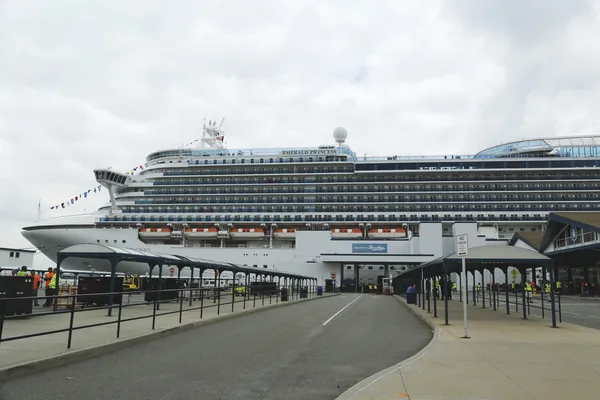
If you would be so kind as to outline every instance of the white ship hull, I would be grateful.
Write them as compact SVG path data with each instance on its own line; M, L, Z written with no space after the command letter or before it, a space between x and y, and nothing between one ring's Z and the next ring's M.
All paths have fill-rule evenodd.
M288 240L282 240L274 243L272 248L269 242L249 242L243 247L200 247L192 243L183 245L149 244L140 241L137 228L95 228L91 222L93 214L84 222L90 222L89 227L75 227L71 221L61 221L60 225L50 219L39 224L33 229L27 228L22 235L48 257L56 263L58 251L77 244L96 244L134 249L160 253L194 257L252 267L259 271L276 270L310 276L318 279L321 284L335 273L337 284L341 283L341 265L354 263L347 258L356 257L356 264L364 264L360 257L370 256L361 252L353 254L354 245L365 245L386 243L387 254L400 256L372 258L370 262L374 264L381 259L381 264L397 264L405 259L408 263L421 253L424 257L418 258L423 263L448 251L444 248L452 245L452 238L441 238L441 224L428 224L436 227L435 233L427 234L427 229L422 229L421 238L415 236L412 240L394 241L345 240L333 239L329 231L310 231L296 232L296 240L293 248ZM67 269L99 271L110 271L109 261L93 259L67 258L60 267ZM117 265L117 272L145 275L151 271L146 263L122 262ZM360 273L361 279L377 281L377 276L383 275L383 267L376 265L362 268ZM439 239L430 242L439 248L427 248L427 238L433 234ZM161 274L166 277L171 276L171 266L165 265ZM181 273L182 277L190 277L190 269L184 268ZM204 276L209 277L213 276L213 271L207 271ZM155 267L151 275L157 276L159 270ZM425 248L420 249L419 244L422 237ZM344 278L353 278L352 272L348 272ZM340 262L334 261L339 253ZM78 224L85 223L79 219ZM240 246L231 241L232 245Z

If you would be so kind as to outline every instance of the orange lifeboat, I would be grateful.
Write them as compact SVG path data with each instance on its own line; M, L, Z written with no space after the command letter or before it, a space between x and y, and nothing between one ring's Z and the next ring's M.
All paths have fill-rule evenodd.
M389 228L378 228L370 229L368 233L368 237L376 239L393 238L406 238L407 236L406 230L403 228Z
M148 239L167 239L171 238L172 228L168 227L162 227L156 228L140 228L139 233L140 237Z
M185 235L187 239L202 239L217 238L218 230L216 227L211 227L209 228L187 228L185 231Z
M274 233L274 237L280 239L294 239L295 237L296 229L294 228L284 228L282 229L276 229Z
M229 232L232 239L261 239L265 237L264 229L260 228L234 228Z
M358 238L362 237L363 233L361 228L334 228L336 229L331 229L331 233L333 238Z

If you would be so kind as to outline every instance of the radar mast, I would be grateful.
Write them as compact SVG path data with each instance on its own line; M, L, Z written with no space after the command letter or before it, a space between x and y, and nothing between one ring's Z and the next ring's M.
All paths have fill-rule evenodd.
M214 149L225 149L224 140L224 133L221 128L223 124L225 119L223 118L220 124L217 127L216 121L210 121L209 119L208 125L204 119L202 137L200 143L200 147L203 148L207 147Z

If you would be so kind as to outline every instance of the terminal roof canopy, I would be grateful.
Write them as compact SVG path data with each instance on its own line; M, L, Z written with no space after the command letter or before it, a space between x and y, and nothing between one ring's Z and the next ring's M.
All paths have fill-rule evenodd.
M561 212L549 214L545 233L541 245L541 250L553 259L556 263L564 266L575 265L595 265L600 259L600 244L598 240L600 233L600 212Z
M570 226L574 226L588 231L600 233L600 212L560 212L558 213L550 213L549 215L545 233L541 244L542 248L541 249L542 251L546 250L561 231Z
M513 267L518 268L525 268L545 266L552 266L552 260L548 257L533 250L513 246L496 244L474 247L468 249L468 256L465 257L467 270L471 271L484 269ZM442 275L444 264L448 267L448 272L460 272L462 264L462 258L455 253L453 253L412 268L400 275L410 274L417 275L419 278L423 269L423 277Z
M509 242L509 245L514 246L519 240L523 242L533 249L537 251L541 251L541 248L544 235L544 231L524 231L522 232L518 232L514 235Z
M99 259L138 262L152 264L172 265L182 267L187 267L201 269L217 269L225 271L267 275L299 279L316 279L312 277L284 272L282 271L264 270L217 261L203 259L195 257L187 257L183 256L145 251L99 244L78 244L58 251L58 261L60 262L69 257L75 257Z

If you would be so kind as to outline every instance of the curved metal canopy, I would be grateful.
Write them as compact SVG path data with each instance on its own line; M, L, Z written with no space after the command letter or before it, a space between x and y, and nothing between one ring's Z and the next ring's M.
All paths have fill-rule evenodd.
M125 261L147 263L151 265L174 265L182 268L186 267L200 269L210 269L224 271L229 271L236 273L257 274L297 279L309 279L314 280L317 278L308 276L279 271L267 270L267 271L235 264L203 259L202 258L182 256L170 254L153 252L92 243L74 245L58 251L58 263L69 257L76 257L100 259L113 260L117 262Z

